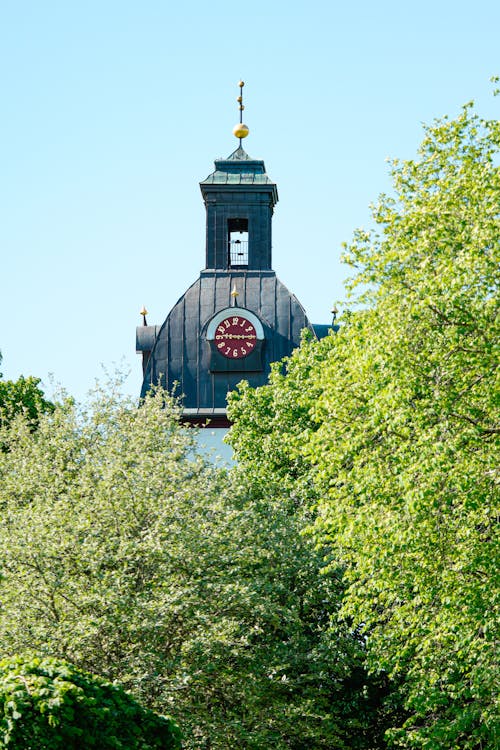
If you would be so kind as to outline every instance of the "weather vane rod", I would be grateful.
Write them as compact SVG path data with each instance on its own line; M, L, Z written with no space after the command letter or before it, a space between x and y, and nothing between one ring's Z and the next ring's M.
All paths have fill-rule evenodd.
M243 138L247 137L249 133L249 129L247 125L243 123L243 112L244 108L243 101L243 93L244 81L240 79L239 84L240 90L240 94L237 98L239 105L240 116L238 124L234 126L233 130L233 134L239 139L239 144L241 148L241 142Z

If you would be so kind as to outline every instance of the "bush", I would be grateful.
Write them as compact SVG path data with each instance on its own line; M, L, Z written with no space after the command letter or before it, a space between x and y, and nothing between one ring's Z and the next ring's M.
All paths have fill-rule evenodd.
M180 746L179 733L176 725L170 720L142 707L120 687L95 676L82 671L69 664L51 659L14 657L0 661L0 747L12 750L67 750L93 748L103 750L174 750Z

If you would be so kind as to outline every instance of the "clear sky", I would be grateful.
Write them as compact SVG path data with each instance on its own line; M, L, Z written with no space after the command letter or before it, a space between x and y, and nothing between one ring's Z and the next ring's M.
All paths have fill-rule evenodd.
M340 263L341 243L350 239L356 227L369 225L369 204L390 187L386 157L413 158L422 137L422 124L445 114L455 116L465 102L475 98L481 115L497 117L500 100L491 96L490 76L500 73L500 2L496 0L343 1L257 0L243 4L224 0L177 2L168 0L0 0L0 345L3 376L38 375L51 393L49 375L80 399L105 370L128 369L127 392L138 395L142 370L135 348L135 329L143 303L149 310L148 322L160 324L204 265L205 214L198 183L213 171L213 159L228 156L238 144L230 132L237 119L238 79L245 80L245 120L251 131L244 145L251 157L263 158L280 194L273 221L273 265L279 277L300 299L313 323L329 323L332 301L342 299L346 272Z

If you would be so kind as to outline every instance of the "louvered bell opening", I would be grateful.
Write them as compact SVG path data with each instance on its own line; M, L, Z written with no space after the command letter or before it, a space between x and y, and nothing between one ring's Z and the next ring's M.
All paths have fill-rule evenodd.
M229 267L248 267L248 219L228 219L228 253Z

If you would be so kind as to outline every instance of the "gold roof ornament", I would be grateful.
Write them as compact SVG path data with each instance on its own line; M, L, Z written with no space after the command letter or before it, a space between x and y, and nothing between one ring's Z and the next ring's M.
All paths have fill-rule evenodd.
M242 123L238 125L235 125L233 129L233 133L237 138L241 139L247 137L249 133L249 128L244 124Z
M236 137L240 139L240 147L242 138L247 137L249 133L249 129L247 125L243 123L242 118L242 114L244 109L243 98L243 93L244 81L240 80L239 83L240 90L240 94L237 98L237 102L239 103L240 119L239 123L233 127L233 133Z
M237 291L236 283L234 283L233 286L233 288L230 294L231 294L233 305L234 307L236 304L237 298L239 294L238 289Z
M143 325L145 326L147 325L147 321L146 317L148 313L148 312L144 305L143 306L139 314L143 316Z

